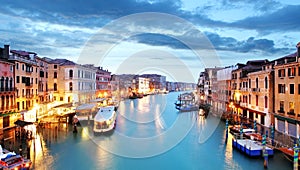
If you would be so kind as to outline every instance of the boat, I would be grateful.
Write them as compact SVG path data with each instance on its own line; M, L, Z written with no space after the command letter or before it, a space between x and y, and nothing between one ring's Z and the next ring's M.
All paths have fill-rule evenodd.
M199 106L195 96L194 93L183 93L178 96L178 100L173 104L175 104L175 108L181 112L198 111L199 111Z
M0 144L0 169L30 169L32 163L30 159L26 159L22 157L22 156L15 153L16 152L11 152L5 149L2 149L2 147Z
M116 111L114 106L107 106L105 107L101 107L100 109L94 118L94 129L93 127L94 134L108 132L108 131L112 131L115 127L116 123Z
M97 104L95 103L85 103L87 104L83 104L79 106L75 109L76 115L78 120L81 121L92 120L94 116L97 112L98 111Z
M189 105L182 105L175 108L181 112L197 111L199 111L199 106L197 105L191 104L187 104Z
M236 133L240 133L240 131L241 125L234 125L230 127L229 128L229 132L232 134ZM243 129L248 129L247 126L243 125Z
M232 141L232 146L240 151L245 154L251 157L257 157L262 156L263 148L262 143L249 139L237 139L233 138ZM274 150L271 148L267 146L265 146L265 148L268 154L268 156L273 156L274 154Z
M294 161L294 149L292 148L285 147L281 147L277 149L283 153L285 158L289 161L293 163ZM298 155L298 163L300 167L300 155Z

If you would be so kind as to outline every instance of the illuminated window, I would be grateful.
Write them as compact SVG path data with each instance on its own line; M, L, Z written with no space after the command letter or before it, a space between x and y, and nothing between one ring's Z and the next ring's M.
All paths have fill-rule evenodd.
M294 111L294 102L289 102L289 112L293 113Z

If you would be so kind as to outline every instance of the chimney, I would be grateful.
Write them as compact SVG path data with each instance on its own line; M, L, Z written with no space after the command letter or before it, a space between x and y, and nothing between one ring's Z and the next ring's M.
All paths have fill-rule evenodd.
M296 44L297 50L297 58L300 58L300 42L298 42L297 46Z
M3 56L4 59L8 59L9 57L9 45L4 45Z

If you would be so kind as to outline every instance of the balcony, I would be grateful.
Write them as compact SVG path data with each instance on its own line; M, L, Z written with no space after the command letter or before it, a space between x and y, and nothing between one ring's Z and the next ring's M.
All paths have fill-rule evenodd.
M295 114L294 110L290 110L292 111L287 112L288 115L295 116Z

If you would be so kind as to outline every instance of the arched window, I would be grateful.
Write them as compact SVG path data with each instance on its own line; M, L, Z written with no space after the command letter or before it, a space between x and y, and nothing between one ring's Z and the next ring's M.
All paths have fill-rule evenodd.
M73 78L73 70L69 70L69 77L72 78Z
M265 89L268 89L268 79L269 78L265 77Z
M69 84L69 90L72 91L73 89L73 85L71 81Z
M5 83L5 91L8 91L9 78L7 77L6 76Z
M13 78L11 78L10 81L10 91L13 91L13 87L14 89L13 84Z
M264 103L265 101L265 108L268 108L268 97L267 96L264 97L265 99Z
M256 88L258 88L258 78L256 78Z
M57 78L57 72L54 72L54 78Z
M57 85L58 84L54 83L54 91L57 91Z
M4 77L1 77L0 82L0 91L4 91Z

